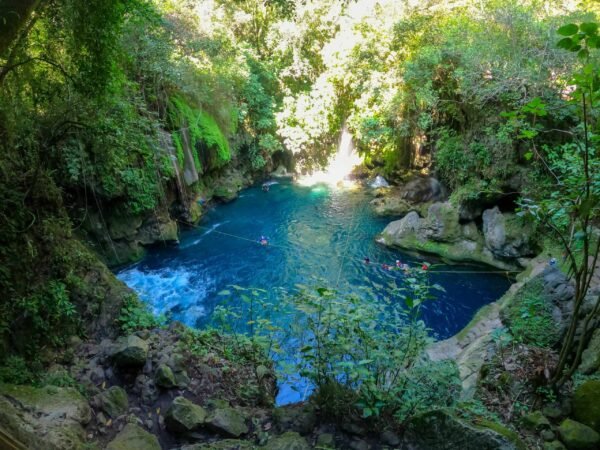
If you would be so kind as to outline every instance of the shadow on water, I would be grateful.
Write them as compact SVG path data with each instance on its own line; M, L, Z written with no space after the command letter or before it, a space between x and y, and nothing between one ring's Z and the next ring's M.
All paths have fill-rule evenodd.
M342 292L358 292L367 289L376 297L386 296L389 283L402 284L402 272L383 270L381 263L393 265L397 259L404 263L420 263L423 259L377 245L373 239L390 220L374 216L368 203L372 197L368 191L335 190L324 186L308 187L282 182L271 186L267 193L256 187L248 189L234 202L214 208L203 219L199 227L182 233L180 246L151 249L145 259L118 272L118 277L136 291L151 307L156 314L162 314L195 327L204 327L209 323L214 309L222 300L218 293L232 284L269 290L279 286L292 291L297 284L312 285L316 276ZM431 281L444 287L445 292L437 293L437 300L426 304L422 318L437 338L444 339L454 334L466 325L480 307L499 298L509 288L510 282L506 275L486 273L486 269L469 266L440 266L436 270L451 270L453 273L431 273ZM299 400L303 397L288 384L282 384L277 403L284 404ZM268 238L270 244L264 247L257 242L262 235ZM368 265L363 262L366 256L373 262ZM303 391L307 386L294 386Z

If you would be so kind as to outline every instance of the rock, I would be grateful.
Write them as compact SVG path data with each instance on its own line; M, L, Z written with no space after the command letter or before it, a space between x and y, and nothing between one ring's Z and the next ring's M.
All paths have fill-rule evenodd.
M591 374L598 371L600 368L600 328L597 328L594 332L586 350L582 354L582 360L578 370L584 374Z
M408 422L404 437L404 443L408 449L421 450L431 449L492 450L507 450L514 449L525 450L526 446L520 440L517 434L500 425L487 422L483 425L473 425L452 415L449 411L437 410L424 413L414 417Z
M425 238L441 242L456 242L461 236L461 231L459 222L457 209L449 203L434 203L429 207L427 217L423 220L422 229L422 233Z
M126 424L125 426L107 446L105 450L161 450L161 447L157 438L137 425L133 424Z
M597 449L600 444L600 434L599 434L591 428L583 424L570 419L567 419L562 422L558 429L561 441L566 445L567 449L572 450L588 450Z
M542 408L542 413L547 417L551 419L555 419L555 420L565 416L569 414L562 410L563 409L560 404L556 403L548 405L547 405Z
M566 448L560 441L556 440L553 440L555 441L545 443L543 447L543 450L566 450Z
M534 431L539 431L545 429L550 429L551 425L547 418L543 415L541 411L535 411L530 413L523 416L521 420L525 428Z
M393 216L402 217L412 211L418 211L417 207L398 196L388 195L389 196L384 196L373 199L370 203L375 213L380 216Z
M573 398L573 415L576 420L592 428L598 432L600 432L600 380L591 380L585 382L575 390Z
M155 384L158 386L169 389L175 387L177 383L176 384L175 376L171 368L165 364L160 364L156 370L154 378Z
M256 375L258 380L261 380L266 377L272 374L272 371L265 366L263 365L258 365L256 368Z
M556 437L555 433L553 431L549 430L543 430L540 434L540 436L544 441L549 442L555 441Z
M271 174L271 176L277 178L281 178L292 177L292 175L287 171L286 167L282 164L280 164Z
M305 439L299 434L295 432L286 432L279 436L276 436L269 440L269 441L265 447L265 450L310 450L310 447Z
M303 435L307 435L311 433L316 424L316 412L313 406L309 404L303 404L299 405L294 405L276 408L273 412L273 418L280 429L298 432Z
M141 367L145 364L148 352L148 346L147 342L134 335L132 335L119 339L116 350L112 354L113 360L118 367L127 369L128 368L137 368Z
M128 409L128 399L126 391L122 388L118 386L113 386L102 392L95 397L95 402L101 410L105 412L108 416L114 419L126 413Z
M83 396L73 388L60 388L52 386L37 388L30 386L18 386L6 384L0 384L0 428L22 443L26 448L50 450L73 450L82 448L86 437L83 426L91 421L91 409Z
M205 423L207 414L203 408L180 396L175 398L165 415L165 423L168 430L175 433L186 433L197 429Z
M444 199L445 195L444 189L441 184L437 179L430 177L419 177L410 181L403 186L403 198L408 201L414 203L421 203L429 201L439 201Z
M182 371L180 372L176 372L175 375L175 383L178 388L183 389L187 387L191 381L186 371Z
M333 434L329 433L320 433L317 438L316 443L316 447L319 448L335 448L335 438Z
M513 214L502 214L497 206L483 212L483 233L486 247L498 258L511 258L513 259L525 257L535 256L537 249L537 245L534 235L534 231L531 226L521 221Z
M367 442L363 440L356 437L350 441L349 445L349 449L352 450L369 450L371 447Z
M251 442L242 440L232 439L228 439L224 440L207 443L197 444L185 446L180 449L182 450L255 450L257 447Z
M380 441L384 444L388 445L392 447L396 447L400 445L401 441L400 437L397 434L390 430L385 430L387 431L382 432L380 436Z
M159 395L156 386L154 382L151 378L143 374L139 374L135 381L134 388L134 392L138 394L143 404L147 405L151 405L157 400Z
M244 434L248 433L249 429L245 422L246 420L245 416L243 415L235 409L227 407L228 408L218 408L211 412L206 421L206 426L213 431L229 437L238 437Z
M178 241L178 229L177 222L169 217L164 215L158 216L152 216L146 219L138 231L136 238L138 242L144 245L150 245L158 242L177 243Z
M387 187L390 185L389 184L385 178L380 175L377 175L370 183L369 181L369 186L372 188L376 188Z

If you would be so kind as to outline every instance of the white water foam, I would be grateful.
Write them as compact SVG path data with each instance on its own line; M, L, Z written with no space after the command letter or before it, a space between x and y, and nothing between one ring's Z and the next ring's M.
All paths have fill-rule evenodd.
M176 319L193 326L199 318L206 314L203 304L209 289L214 283L205 277L201 282L199 276L202 271L199 266L197 272L194 267L190 268L166 268L155 270L144 271L137 267L133 267L118 274L118 278L136 291L141 298L149 305L153 313L157 315L173 313ZM179 317L176 311L184 311L184 316Z

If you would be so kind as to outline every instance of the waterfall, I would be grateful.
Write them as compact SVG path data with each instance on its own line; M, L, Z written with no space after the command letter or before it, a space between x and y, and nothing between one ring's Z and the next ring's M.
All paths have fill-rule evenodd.
M175 147L174 147L171 135L168 133L163 131L161 134L161 139L163 147L167 152L174 168L176 185L180 201L185 205L187 194L179 166Z
M311 186L318 183L323 183L335 186L352 184L348 178L354 168L363 161L356 151L352 136L345 122L344 121L337 150L335 154L329 161L327 167L323 170L313 173L298 180L300 184Z

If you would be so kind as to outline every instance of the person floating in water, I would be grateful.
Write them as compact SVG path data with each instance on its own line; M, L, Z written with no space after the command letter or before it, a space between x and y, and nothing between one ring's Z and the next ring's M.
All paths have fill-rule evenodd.
M264 192L268 192L269 190L269 186L268 184L264 184L262 185L262 189Z
M421 269L425 271L429 269L429 265L427 263L423 263Z
M369 257L365 257L364 259L364 263L368 265L369 263L370 265L370 259Z
M403 265L402 264L400 260L396 260L395 264L396 266L396 268L401 269Z
M268 240L265 236L261 236L261 237L258 242L262 245L265 246L269 244Z
M391 266L387 264L383 263L385 264L381 264L383 265L381 266L383 270L390 270L391 268Z

